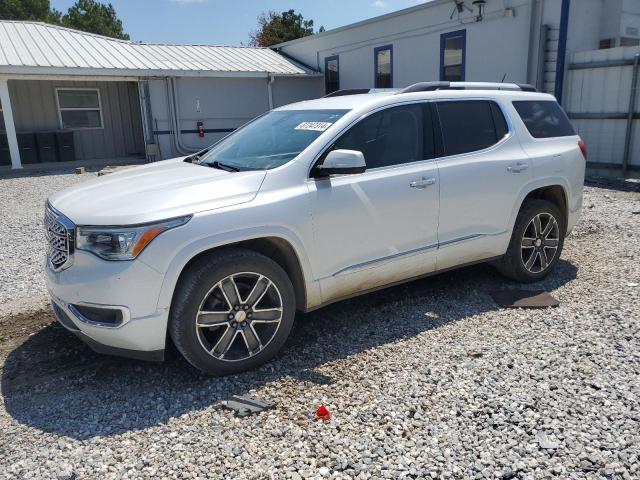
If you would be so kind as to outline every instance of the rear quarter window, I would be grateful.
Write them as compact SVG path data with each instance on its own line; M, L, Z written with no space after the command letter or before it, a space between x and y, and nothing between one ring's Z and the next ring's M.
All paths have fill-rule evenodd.
M444 154L448 156L473 152L488 148L499 142L508 132L506 121L500 109L494 102L485 100L465 100L461 101L441 101L436 103L442 133Z
M571 136L577 135L566 114L556 101L514 101L513 105L521 118L530 134L535 138L549 138Z

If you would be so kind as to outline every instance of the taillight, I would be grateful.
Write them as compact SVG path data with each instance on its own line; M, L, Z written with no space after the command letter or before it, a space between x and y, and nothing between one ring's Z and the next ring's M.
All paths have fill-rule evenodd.
M580 149L585 161L587 160L587 150L586 143L582 140L581 139L578 143L578 145Z

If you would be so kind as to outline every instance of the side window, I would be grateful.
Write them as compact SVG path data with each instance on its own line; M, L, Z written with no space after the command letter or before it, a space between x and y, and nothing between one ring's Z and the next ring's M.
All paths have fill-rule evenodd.
M513 105L523 121L530 134L535 138L547 138L569 136L577 135L567 116L557 102L552 101L514 101Z
M392 45L387 45L389 46L378 47L374 49L374 56L375 76L374 83L376 88L392 88L393 84L393 54Z
M440 80L445 81L464 81L465 77L466 51L466 29L442 34L440 40Z
M442 131L444 155L451 155L462 154L484 149L494 145L505 136L508 131L504 117L498 106L494 102L481 100L471 100L467 101L450 101L437 103L437 109Z
M325 84L326 94L332 93L340 89L339 82L339 56L333 56L325 58Z
M430 111L427 105L404 105L387 109L373 114L359 122L340 138L336 142L334 148L357 150L364 154L367 168L375 168L395 165L433 158L433 132Z

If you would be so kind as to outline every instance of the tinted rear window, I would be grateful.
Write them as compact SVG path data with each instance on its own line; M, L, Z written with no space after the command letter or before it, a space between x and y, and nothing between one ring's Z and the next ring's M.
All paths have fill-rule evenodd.
M437 109L441 124L445 155L454 155L467 153L484 149L494 145L506 135L507 131L506 123L501 111L494 102L479 100L471 100L467 101L450 101L437 103Z
M553 101L514 101L513 104L531 135L535 138L547 138L569 136L577 135L567 116L557 102Z

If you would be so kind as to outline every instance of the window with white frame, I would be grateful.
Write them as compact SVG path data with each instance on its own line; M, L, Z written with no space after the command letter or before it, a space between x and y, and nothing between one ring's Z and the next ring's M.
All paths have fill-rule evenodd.
M64 129L96 129L103 128L103 124L101 102L99 89L95 88L56 88L60 126Z

